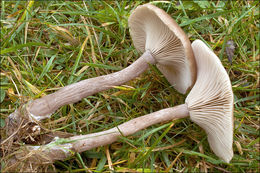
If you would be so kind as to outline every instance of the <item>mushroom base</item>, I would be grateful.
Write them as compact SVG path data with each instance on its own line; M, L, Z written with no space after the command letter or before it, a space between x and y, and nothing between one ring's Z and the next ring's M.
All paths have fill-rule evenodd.
M48 144L39 146L24 146L15 156L16 162L23 162L26 160L30 164L37 164L38 167L40 163L44 164L48 164L52 163L57 160L63 160L72 155L76 152L81 152L92 149L98 147L110 144L114 142L122 136L128 136L133 134L152 125L190 116L188 110L186 103L178 106L161 110L150 114L135 118L120 125L111 129L101 132L84 135L75 136L63 139L56 138Z

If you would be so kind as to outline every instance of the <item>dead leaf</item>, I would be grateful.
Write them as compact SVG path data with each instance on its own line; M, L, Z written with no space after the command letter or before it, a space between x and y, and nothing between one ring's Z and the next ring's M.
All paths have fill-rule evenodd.
M111 165L113 165L110 154L109 149L108 145L107 147L106 145L105 150L107 159L109 168L110 170L114 170L113 166Z
M13 88L8 88L7 93L8 97L14 102L16 102L19 97L20 96L17 96L14 92Z
M23 11L21 10L20 10L16 11L16 12L11 14L6 17L8 19L13 18L19 16L17 15Z
M242 148L239 142L237 141L234 142L238 150L240 155L244 155L243 154Z
M34 94L40 94L41 92L41 96L45 96L46 94L38 89L37 87L33 85L29 82L25 80L24 81L25 83L30 89Z
M50 25L51 24L47 24L47 26L51 28L54 31L60 36L66 40L70 42L70 44L74 45L75 46L79 45L80 44L78 40L75 38L73 36L68 29L63 27Z
M234 55L235 48L235 44L234 41L230 40L228 42L227 40L226 47L226 53L228 57L228 59L230 63L231 65L232 63L232 59Z
M106 99L110 99L110 96L107 94L103 93L102 96Z
M260 59L260 55L259 54L255 56L251 56L249 59L252 61L258 61Z
M221 16L219 16L218 19L219 22L223 24L227 27L228 27L229 23L227 19L226 19Z
M10 57L7 58L9 62L14 69L13 71L17 79L21 82L22 76L20 72L16 67L14 63Z
M136 155L133 151L132 153L131 151L129 159L129 163L133 163L135 161Z
M78 76L90 67L86 65L87 66L84 66L74 75Z

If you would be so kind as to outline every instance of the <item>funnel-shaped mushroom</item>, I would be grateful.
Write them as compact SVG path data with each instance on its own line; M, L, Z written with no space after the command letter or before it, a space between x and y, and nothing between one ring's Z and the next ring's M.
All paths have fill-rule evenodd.
M46 118L59 108L64 105L77 102L83 98L96 93L102 91L112 88L114 86L120 85L138 76L146 70L149 66L149 64L157 64L159 68L169 81L179 92L184 93L193 86L196 76L196 67L194 58L190 43L186 35L173 19L166 13L162 10L150 4L140 5L137 9L135 9L129 18L129 23L130 31L135 47L143 53L140 58L128 67L118 72L94 78L84 80L77 83L66 86L54 93L32 101L28 110L34 119L39 120ZM11 117L16 119L14 113Z
M210 146L214 153L219 157L226 162L228 162L232 159L233 153L232 147L233 137L233 96L231 84L228 75L217 56L200 40L197 40L192 43L192 47L194 52L197 65L197 81L186 99L186 103L184 104L154 112L131 120L111 129L102 132L84 135L76 136L67 139L72 141L71 142L59 146L59 150L57 147L41 146L41 155L33 155L30 157L39 157L40 159L44 156L45 162L47 157L49 162L67 157L72 154L68 150L80 152L85 151L100 146L110 144L118 139L120 135L127 136L133 134L151 125L176 119L190 116L191 120L204 129L207 133ZM39 147L27 147L32 152L39 149ZM57 153L54 158L53 156L55 152ZM62 152L65 147L66 151ZM60 152L64 153L61 156Z
M200 40L197 40L192 43L192 48L196 59L197 67L197 80L193 88L189 94L186 99L186 103L188 106L191 120L197 124L205 130L208 136L208 141L212 150L213 150L215 154L225 161L229 162L233 156L232 144L233 142L233 96L232 87L228 76L218 57Z

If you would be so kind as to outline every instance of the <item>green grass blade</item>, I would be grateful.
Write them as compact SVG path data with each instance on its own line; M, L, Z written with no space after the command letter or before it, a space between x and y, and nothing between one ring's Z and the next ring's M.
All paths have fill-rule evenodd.
M17 51L19 49L26 47L39 46L46 47L50 47L50 46L43 43L35 42L29 42L29 43L17 45L12 47L1 50L0 52L1 56L3 54Z
M157 139L156 140L149 149L148 151L143 154L140 154L136 159L133 165L135 165L139 167L139 166L143 164L150 154L155 147L162 139L167 133L171 128L173 126L174 122L169 123L166 125L170 126L161 134L163 135L159 135L161 136Z
M104 69L113 70L117 71L122 69L120 67L116 67L103 64L91 63L82 63L83 65L87 65L87 66L99 68Z
M47 63L45 67L44 67L42 72L36 82L37 83L41 81L43 77L48 73L46 72L49 72L52 65L53 65L53 61L56 56L57 55L53 55Z
M189 19L185 22L180 24L181 28L182 27L198 22L203 20L207 20L213 18L224 15L225 14L231 13L233 10L226 10L228 11L219 12L212 14L207 15L193 19Z
M78 54L72 70L71 75L69 78L68 83L69 84L73 83L73 80L76 73L76 69L78 68L80 60L82 56L83 51L88 39L88 37L86 37L86 38L82 45Z
M96 169L97 172L101 172L104 167L106 163L107 159L105 155L103 155L100 160Z

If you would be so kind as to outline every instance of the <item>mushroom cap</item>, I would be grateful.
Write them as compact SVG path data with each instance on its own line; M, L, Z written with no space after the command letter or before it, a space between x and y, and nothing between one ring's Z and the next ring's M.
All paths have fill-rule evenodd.
M187 97L185 102L188 106L189 111L191 120L197 124L205 130L207 134L209 143L211 148L215 154L226 162L228 162L232 159L233 155L232 142L233 144L233 97L232 86L228 75L226 71L218 57L200 40L196 40L192 43L192 47L197 65L197 78L196 82L194 86Z
M185 93L194 85L196 78L196 66L190 42L188 38L182 29L178 25L166 12L159 8L151 4L145 4L137 7L131 14L128 20L131 35L135 48L139 51L143 53L148 50L149 50L155 59L157 63L158 68L174 88L181 93Z

